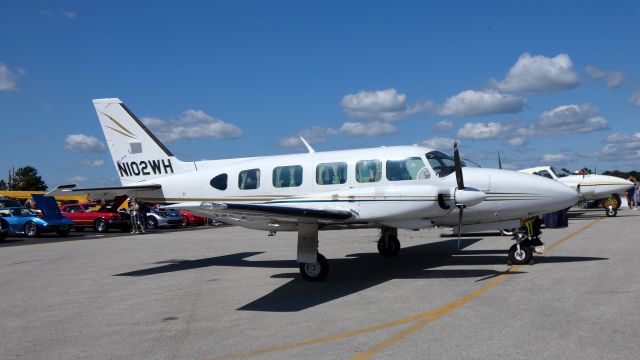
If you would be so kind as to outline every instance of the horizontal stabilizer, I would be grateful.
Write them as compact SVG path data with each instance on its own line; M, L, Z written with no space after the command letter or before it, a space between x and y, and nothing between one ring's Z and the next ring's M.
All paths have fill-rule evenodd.
M91 199L111 199L117 196L121 196L126 195L132 197L139 197L143 196L148 197L154 192L162 193L162 185L155 184L131 186L110 187L90 188L76 188L75 184L70 185L64 185L60 186L45 195L52 196L86 195ZM152 196L156 198L161 196Z

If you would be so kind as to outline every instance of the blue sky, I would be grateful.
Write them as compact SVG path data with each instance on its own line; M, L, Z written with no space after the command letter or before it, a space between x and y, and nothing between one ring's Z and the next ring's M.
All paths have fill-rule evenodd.
M0 118L5 153L0 158L0 177L5 178L11 167L36 166L49 186L72 182L85 186L114 185L118 182L90 99L117 96L154 129L179 158L190 160L281 154L305 151L296 138L302 133L318 151L388 145L425 144L449 151L453 140L458 140L466 157L493 168L499 150L507 167L520 168L546 164L575 168L639 170L640 159L640 3L631 0L612 3L590 1L542 1L527 3L510 1L384 2L380 1L264 2L223 1L173 2L3 1L0 5Z

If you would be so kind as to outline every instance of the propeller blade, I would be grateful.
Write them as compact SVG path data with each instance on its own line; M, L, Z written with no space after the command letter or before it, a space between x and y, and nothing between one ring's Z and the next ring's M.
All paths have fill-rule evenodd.
M463 178L462 167L457 142L454 142L454 161L456 177L457 185L460 190L464 189L464 182Z
M502 166L500 154L498 151L498 165L499 169L502 169Z
M457 241L458 253L460 250L461 232L463 217L463 206L459 206L458 208L459 210L459 214L458 233L458 243Z

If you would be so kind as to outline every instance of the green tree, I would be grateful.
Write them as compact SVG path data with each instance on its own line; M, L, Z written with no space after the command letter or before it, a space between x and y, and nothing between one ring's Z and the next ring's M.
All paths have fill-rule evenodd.
M11 190L26 191L43 191L47 190L47 186L38 173L38 171L34 167L28 166L17 169L12 177L9 182L9 187Z
M9 189L7 184L4 180L5 179L0 179L0 191L5 190Z

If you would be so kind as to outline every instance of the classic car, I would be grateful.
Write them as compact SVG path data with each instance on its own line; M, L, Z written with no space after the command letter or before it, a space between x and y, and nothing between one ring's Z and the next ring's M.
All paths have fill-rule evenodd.
M8 207L0 208L0 216L8 228L9 234L23 234L28 237L33 238L43 233L54 232L59 236L67 236L73 226L73 222L68 218L62 215L54 198L41 195L34 195L33 197L38 207L41 211L41 215L31 209L24 207Z
M117 197L111 203L103 205L99 205L95 203L88 203L68 204L60 207L61 211L74 222L76 231L82 231L86 228L91 228L97 232L106 232L110 229L116 229L127 233L131 228L130 217L125 213L118 212L118 208L126 199L126 197Z

